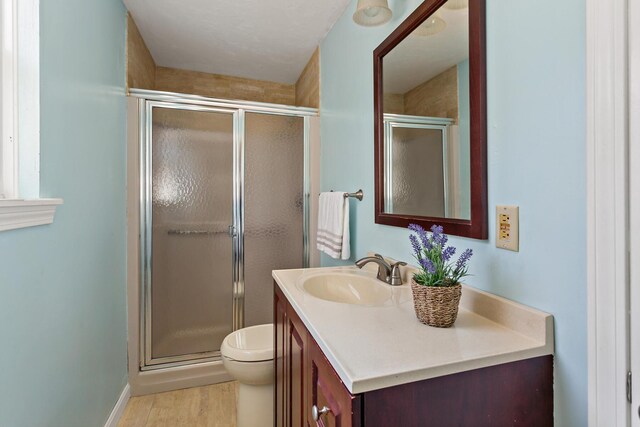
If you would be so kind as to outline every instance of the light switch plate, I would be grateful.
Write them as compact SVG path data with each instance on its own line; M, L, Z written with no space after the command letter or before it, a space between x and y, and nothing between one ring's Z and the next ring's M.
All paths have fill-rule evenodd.
M517 252L519 251L519 206L506 206L498 205L496 208L496 247Z

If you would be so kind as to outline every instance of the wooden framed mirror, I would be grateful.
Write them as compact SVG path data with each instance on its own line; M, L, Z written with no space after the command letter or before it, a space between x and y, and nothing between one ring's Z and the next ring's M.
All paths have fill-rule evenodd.
M401 227L414 223L429 229L434 224L442 225L447 234L480 239L488 239L486 85L485 0L426 0L374 50L375 185L375 223Z

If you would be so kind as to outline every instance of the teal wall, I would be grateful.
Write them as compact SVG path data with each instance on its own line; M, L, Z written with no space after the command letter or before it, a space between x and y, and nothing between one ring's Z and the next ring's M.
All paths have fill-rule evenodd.
M471 285L551 313L555 316L556 345L555 372L556 426L587 426L586 271L585 96L585 0L532 1L487 0L488 144L488 170L490 239L486 241L457 238L452 239L458 246L474 248L475 254L467 282ZM388 25L376 28L359 27L350 20L356 4L354 0L321 44L322 190L354 191L361 187L366 195L363 202L351 201L352 258L362 257L368 251L377 251L399 259L412 260L406 230L374 224L372 50L419 4L418 0L390 1L395 17ZM520 253L494 248L495 204L514 204L520 206ZM336 262L323 256L323 265L332 265Z
M52 225L5 232L0 232L0 336L3 344L0 353L0 425L10 427L102 427L126 382L125 169L125 9L120 0L41 0L41 196L65 198Z

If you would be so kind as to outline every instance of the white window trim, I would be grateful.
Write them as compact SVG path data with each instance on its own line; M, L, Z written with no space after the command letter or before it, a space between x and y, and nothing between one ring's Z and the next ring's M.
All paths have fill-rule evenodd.
M629 198L628 163L629 135L628 58L627 45L628 0L587 0L587 77L587 259L588 345L588 404L589 426L629 427L633 419L630 405L627 401L626 382L629 360ZM639 425L633 420L633 426Z
M0 198L16 198L18 193L17 174L18 161L17 142L18 119L17 110L18 101L17 62L17 0L2 0L2 8L0 15L2 22L1 46L2 50L1 66L2 88L1 92L2 96L1 120L2 138L0 157L1 163L0 172Z
M35 98L28 103L21 104L20 91L20 84L39 85L39 30L39 0L0 0L0 17L2 21L0 39L1 94L0 125L1 132L0 149L0 231L49 224L53 222L57 206L63 203L62 199L36 199L28 200L20 199L19 150L19 126L28 127L34 134L33 145L39 144L39 110L39 104L36 86L31 86L30 94ZM22 60L31 65L30 72L23 75L19 72ZM30 163L33 168L38 168L37 148L33 159L25 159L25 163ZM21 105L31 108L32 112L21 117L20 110ZM29 32L21 39L20 27ZM37 169L31 173L38 173Z
M0 200L0 231L10 230L27 227L51 224L54 218L56 207L62 203L62 199L37 199L33 200Z

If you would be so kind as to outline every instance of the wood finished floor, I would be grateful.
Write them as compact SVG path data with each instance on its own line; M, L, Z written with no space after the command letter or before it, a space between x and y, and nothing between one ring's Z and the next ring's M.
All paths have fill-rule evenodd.
M117 427L236 427L236 414L237 382L228 382L219 384L131 398Z

